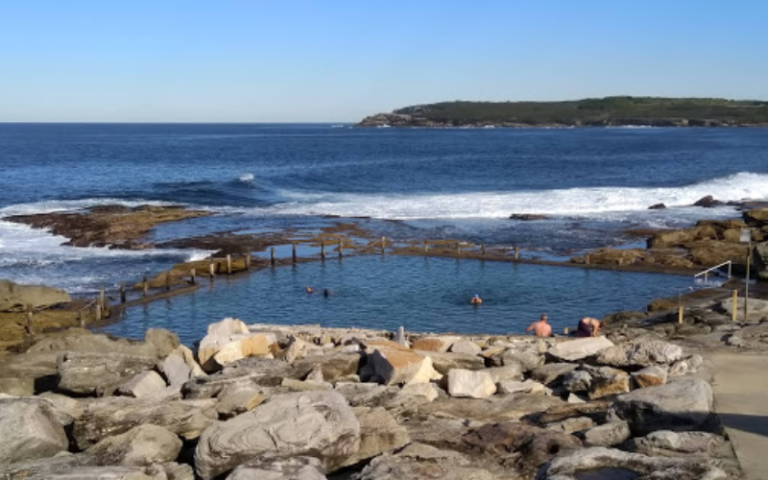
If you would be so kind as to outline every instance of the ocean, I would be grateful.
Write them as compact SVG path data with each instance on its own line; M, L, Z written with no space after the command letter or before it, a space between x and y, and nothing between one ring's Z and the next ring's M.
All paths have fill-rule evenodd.
M137 251L63 247L63 238L1 220L10 215L60 211L106 204L181 204L210 211L214 216L160 226L151 233L154 242L221 231L260 231L289 228L314 229L340 220L328 216L354 217L365 229L396 239L460 239L495 246L521 246L528 255L562 259L584 250L606 245L630 245L638 241L624 232L631 228L687 226L699 218L725 218L739 215L731 206L705 210L689 205L708 194L723 202L750 199L768 200L768 129L583 128L576 129L366 129L317 124L0 124L0 276L24 283L42 283L58 286L76 294L92 294L102 285L113 288L117 283L162 270L176 262L206 256L209 252L172 249ZM508 219L512 213L547 214L546 220L527 222ZM665 203L667 210L647 210L655 203Z

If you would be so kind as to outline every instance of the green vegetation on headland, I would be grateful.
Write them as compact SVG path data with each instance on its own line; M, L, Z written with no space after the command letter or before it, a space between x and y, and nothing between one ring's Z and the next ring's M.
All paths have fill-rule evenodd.
M710 98L670 98L621 96L597 99L551 102L479 102L457 101L405 107L390 113L382 113L364 118L359 126L425 127L488 126L511 127L544 126L555 127L588 126L676 126L680 127L731 126L768 126L768 101L731 100Z

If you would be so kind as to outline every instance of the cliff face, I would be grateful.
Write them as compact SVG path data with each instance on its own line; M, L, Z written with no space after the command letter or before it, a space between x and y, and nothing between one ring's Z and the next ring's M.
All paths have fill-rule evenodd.
M532 127L625 126L687 127L768 126L768 102L715 99L634 97L610 97L602 99L590 99L560 102L450 102L406 107L390 113L381 113L367 117L360 122L359 126L374 127Z

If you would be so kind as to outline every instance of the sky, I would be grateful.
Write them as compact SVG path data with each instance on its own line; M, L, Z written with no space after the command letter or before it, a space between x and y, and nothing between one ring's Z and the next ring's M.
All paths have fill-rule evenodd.
M453 100L558 100L615 95L697 96L768 100L768 1L732 0L613 0L385 1L215 0L0 0L0 122L353 122L371 114L410 105Z

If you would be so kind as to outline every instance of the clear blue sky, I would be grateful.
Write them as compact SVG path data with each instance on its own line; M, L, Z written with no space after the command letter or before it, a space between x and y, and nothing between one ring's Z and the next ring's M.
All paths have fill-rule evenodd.
M413 104L447 100L552 100L613 95L704 96L768 99L768 1L630 0L369 1L87 0L0 0L0 121L167 121L216 122L355 121L368 114Z

